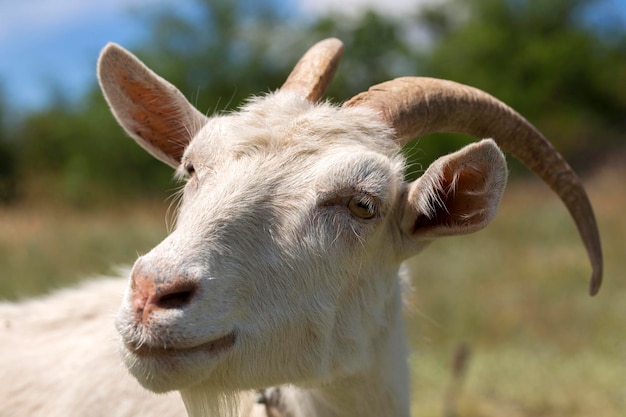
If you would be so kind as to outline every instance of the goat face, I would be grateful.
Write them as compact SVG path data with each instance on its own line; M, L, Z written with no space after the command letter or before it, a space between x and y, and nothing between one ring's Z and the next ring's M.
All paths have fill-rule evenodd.
M182 157L181 168L191 172L184 191L175 232L137 262L132 273L130 289L116 323L126 345L127 364L140 381L153 390L169 390L208 379L226 388L242 388L305 380L322 380L338 374L348 374L372 360L372 337L384 339L389 319L398 307L397 270L401 254L411 245L415 252L423 241L408 239L399 226L414 216L405 206L410 189L403 182L403 162L387 128L373 119L369 111L361 109L342 110L329 106L315 106L292 95L276 94L253 103L237 114L212 119L197 133ZM502 158L493 145L476 146L472 154L492 153ZM500 163L501 189L504 168Z
M395 282L386 279L395 259L391 244L397 236L397 206L403 191L401 160L385 126L373 122L370 113L352 109L346 121L338 122L338 110L329 106L314 106L294 96L276 94L254 103L238 114L211 119L194 138L183 155L181 167L189 171L174 232L159 245L137 261L132 272L130 287L116 323L125 343L128 368L149 388L157 391L173 389L210 378L225 387L253 387L274 383L327 378L330 373L347 372L371 355L368 335L384 330L387 305L376 305L380 294L389 294Z
M100 83L114 114L127 133L149 152L187 176L175 230L160 244L136 262L117 322L127 366L144 386L155 391L186 389L198 384L220 390L255 388L274 384L324 381L368 367L395 324L401 302L397 273L400 262L418 252L435 237L471 232L484 227L495 214L507 178L503 155L492 140L484 140L435 161L421 178L410 184L403 181L404 160L399 154L398 137L411 137L420 124L393 119L394 115L417 114L424 110L414 97L397 101L414 107L377 108L371 103L383 89L421 89L421 81L402 79L399 84L384 85L366 97L358 96L342 107L316 103L320 94L316 86L309 95L292 76L278 92L253 100L236 114L207 118L192 107L180 92L122 49L112 44L104 50L99 63ZM570 169L523 118L492 98L452 83L428 80L438 92L423 101L448 111L437 99L450 93L454 104L467 107L481 101L500 118L493 122L483 113L474 118L451 110L452 122L426 110L428 129L459 129L458 123L469 123L468 133L494 130L497 137L566 198L587 242L595 269L592 291L597 291L601 276L601 255L594 225L586 196ZM510 132L523 136L529 144L507 139ZM540 151L549 155L538 161Z
M137 262L132 273L130 289L116 322L125 344L127 363L131 371L147 387L156 391L175 389L209 379L224 388L248 388L287 382L320 380L347 373L372 361L372 337L384 339L394 312L398 308L397 267L407 245L407 235L402 231L403 215L409 190L403 182L403 162L384 125L374 122L371 113L360 109L342 110L328 106L314 106L293 95L279 94L255 102L237 114L211 119L192 140L182 158L181 167L189 172L174 233ZM482 154L485 148L502 158L492 144L473 151ZM499 187L503 186L504 168L501 161Z

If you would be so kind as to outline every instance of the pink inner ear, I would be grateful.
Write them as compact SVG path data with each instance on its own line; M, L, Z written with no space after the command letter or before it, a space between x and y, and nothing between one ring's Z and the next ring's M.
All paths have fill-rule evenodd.
M414 225L414 233L435 228L440 229L448 229L452 233L473 231L485 225L489 220L489 199L490 193L487 187L487 177L478 169L468 164L457 165L453 164L447 164L439 178L439 183L431 197L430 206L434 208L430 218L425 214L420 214L417 218Z
M190 104L179 90L150 70L133 55L121 47L110 43L103 50L98 63L98 74L102 90L117 120L127 133L141 146L158 159L174 167L178 165L185 148L191 139L206 122L207 118Z
M133 129L135 134L179 163L185 147L181 145L181 136L186 134L184 127L181 123L180 110L174 106L178 103L171 103L167 93L145 83L129 80L125 85L127 94L133 105L129 110L129 115L133 122Z

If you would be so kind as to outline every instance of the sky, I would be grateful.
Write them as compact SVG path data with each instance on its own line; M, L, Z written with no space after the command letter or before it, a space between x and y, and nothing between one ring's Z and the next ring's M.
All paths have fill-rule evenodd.
M79 0L0 0L0 87L6 100L11 108L21 110L37 109L45 105L57 93L70 98L77 97L95 82L95 64L100 49L110 40L131 48L146 38L147 33L141 19L137 18L138 11L162 6L169 0L113 0L101 1ZM389 14L401 14L415 11L419 4L436 2L440 0L281 0L285 2L285 7L292 8L294 14L309 17L338 9L346 13L355 13L367 6ZM626 0L602 0L604 7L597 18L602 19L602 13L621 13L626 23ZM178 5L183 5L187 2L178 1Z
M162 0L119 0L97 1L73 0L0 0L0 86L12 107L23 108L36 108L44 105L53 93L51 86L56 85L71 96L85 90L95 80L95 63L99 50L110 40L131 46L145 35L142 25L133 16L132 9L158 3Z

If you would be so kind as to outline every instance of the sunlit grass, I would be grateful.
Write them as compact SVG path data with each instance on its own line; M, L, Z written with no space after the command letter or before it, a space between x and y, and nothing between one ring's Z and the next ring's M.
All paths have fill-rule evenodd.
M448 401L448 417L458 416L557 417L622 417L626 408L626 253L623 248L626 237L626 192L623 173L599 173L587 182L600 224L606 260L605 284L596 298L587 296L590 268L575 228L563 206L547 188L537 182L510 185L497 218L486 230L473 235L440 240L410 263L417 296L407 314L413 379L412 395L413 415L444 417L444 401ZM165 214L167 203L143 202L105 210L83 211L48 205L34 205L0 210L0 298L14 299L51 290L83 278L114 272L117 265L132 263L138 253L143 253L165 236ZM456 382L461 388L456 398L445 397L451 385L451 357L462 342L471 348L465 379Z
M106 209L79 210L48 203L41 203L0 209L0 299L17 299L52 290L89 277L115 272L120 265L132 263L138 254L144 253L161 240L165 234L165 204L143 202L139 204L110 207Z

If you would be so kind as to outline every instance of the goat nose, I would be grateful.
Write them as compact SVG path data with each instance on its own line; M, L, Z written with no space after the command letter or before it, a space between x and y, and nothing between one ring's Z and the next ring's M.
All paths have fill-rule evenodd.
M196 280L182 276L178 276L166 281L152 274L147 274L142 272L142 268L138 268L133 271L131 278L131 298L133 307L138 320L143 321L147 319L153 312L160 311L164 311L183 308L189 304L198 290L199 286Z
M191 282L183 280L178 280L171 283L161 285L156 287L156 291L148 298L147 302L157 308L164 309L177 309L186 306L191 300L197 289L196 285Z

